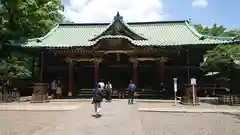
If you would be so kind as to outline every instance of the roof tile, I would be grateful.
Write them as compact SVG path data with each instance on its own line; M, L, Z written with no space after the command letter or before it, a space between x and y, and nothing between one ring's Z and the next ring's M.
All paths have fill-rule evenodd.
M124 38L137 45L142 46L151 46L149 45L158 46L183 45L188 45L211 44L221 44L237 42L232 39L234 38L222 38L205 36L200 34L196 31L194 27L189 24L188 21L171 21L167 22L156 22L128 23L126 26L131 30L142 36L148 40L132 40L131 38L121 35L110 35L104 36L94 41L89 41L98 35L105 31L109 24L104 23L104 24L98 23L100 24L62 24L58 25L47 34L46 36L29 40L23 44L12 43L12 45L19 45L23 47L66 47L85 46L89 46L93 45L98 41L104 38ZM37 43L36 40L40 40L42 42Z

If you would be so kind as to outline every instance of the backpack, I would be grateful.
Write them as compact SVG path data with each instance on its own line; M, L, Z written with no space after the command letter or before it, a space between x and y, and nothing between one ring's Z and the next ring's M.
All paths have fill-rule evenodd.
M93 102L97 103L98 102L102 102L103 98L101 97L103 96L102 91L98 90L95 90L93 96Z

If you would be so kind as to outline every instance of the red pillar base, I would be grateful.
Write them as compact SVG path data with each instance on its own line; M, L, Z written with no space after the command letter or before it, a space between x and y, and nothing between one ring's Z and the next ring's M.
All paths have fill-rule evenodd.
M72 96L73 82L73 62L71 61L69 61L69 78L68 82L69 80L68 92L68 96Z

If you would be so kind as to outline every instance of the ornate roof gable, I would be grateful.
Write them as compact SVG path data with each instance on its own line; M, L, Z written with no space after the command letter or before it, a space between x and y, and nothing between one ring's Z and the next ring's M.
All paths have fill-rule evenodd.
M105 36L121 36L125 37L130 38L133 40L146 40L146 38L145 38L131 29L131 27L123 21L123 18L119 13L118 11L116 15L114 18L113 22L109 24L105 30L98 35L96 36L92 39L89 41L94 41Z

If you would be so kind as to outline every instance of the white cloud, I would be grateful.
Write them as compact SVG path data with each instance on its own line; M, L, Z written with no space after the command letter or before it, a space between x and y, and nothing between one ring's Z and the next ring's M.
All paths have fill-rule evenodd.
M114 16L115 16L118 10L123 17L124 21L153 21L164 20L168 18L167 14L163 12L163 4L162 0L69 0L68 4L66 6L65 4L65 9L64 13L66 17L75 22L81 22L85 23L94 22L108 22L112 21Z
M193 0L192 5L192 6L196 7L200 7L204 8L208 6L208 0Z

